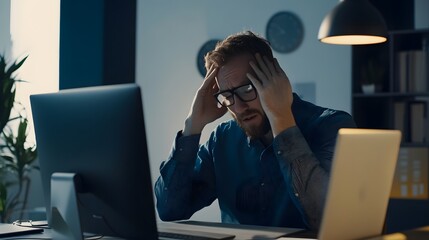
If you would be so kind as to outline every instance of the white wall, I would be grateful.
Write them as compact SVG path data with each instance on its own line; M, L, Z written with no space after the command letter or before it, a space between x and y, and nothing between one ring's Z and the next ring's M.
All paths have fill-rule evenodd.
M429 13L428 15L429 9L429 0L414 0L414 10L415 14L414 18L415 24L414 28L417 29L425 29L429 28Z
M338 0L265 0L219 0L215 1L203 0L144 0L138 1L137 40L137 81L142 87L149 151L151 162L153 182L159 175L158 167L161 161L167 158L174 137L177 131L182 128L195 92L202 82L202 78L199 73L196 66L196 55L201 45L208 40L213 38L220 39L230 34L245 30L251 30L265 36L265 27L270 17L279 11L293 11L302 19L305 30L305 38L299 49L289 54L274 53L281 65L288 75L292 83L314 82L316 86L316 103L325 106L350 112L351 106L351 48L347 46L328 45L320 43L317 39L318 28L324 16L337 4ZM217 204L194 215L194 219L214 221L220 221L220 216ZM203 137L205 139L214 125L207 126Z
M28 142L33 144L35 141L34 130L29 98L30 94L34 94L58 91L59 81L59 30L60 0L44 0L40 1L28 0L12 0L10 7L10 28L11 44L11 57L10 61L21 60L23 57L28 56L27 60L17 72L19 78L27 82L17 83L17 90L16 101L19 101L25 109L25 114L28 118L29 125ZM38 170L33 170L30 176L32 181L27 206L30 212L36 207L44 206L40 174ZM38 165L37 160L35 165Z

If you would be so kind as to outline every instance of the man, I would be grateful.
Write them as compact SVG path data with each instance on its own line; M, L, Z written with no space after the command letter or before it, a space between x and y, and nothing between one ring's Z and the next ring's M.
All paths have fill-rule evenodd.
M221 42L205 57L207 73L203 83L197 92L183 130L178 133L168 160L162 163L160 169L161 174L155 185L158 212L161 219L166 221L188 219L197 211L211 204L214 200L218 199L223 223L232 223L305 228L317 230L321 221L333 153L338 129L348 127L356 127L351 115L344 112L323 108L302 100L292 91L289 79L274 57L267 41L249 31L230 36ZM203 145L199 146L200 134L206 125L224 115L228 110L234 119L220 124L212 133L209 140Z

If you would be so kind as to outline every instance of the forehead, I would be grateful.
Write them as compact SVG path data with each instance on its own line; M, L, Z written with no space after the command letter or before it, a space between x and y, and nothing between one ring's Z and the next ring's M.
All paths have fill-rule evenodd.
M242 54L244 55L239 55L229 60L228 63L220 67L217 77L217 83L220 90L224 90L233 88L251 81L246 76L247 72L253 73L253 70L249 64L249 61L252 61L254 59L252 55L248 54Z

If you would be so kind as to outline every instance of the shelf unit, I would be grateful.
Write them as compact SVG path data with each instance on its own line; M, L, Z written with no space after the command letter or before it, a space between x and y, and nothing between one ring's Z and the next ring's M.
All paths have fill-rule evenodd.
M410 52L417 52L428 59L429 52L425 48L424 43L429 41L429 29L413 30L393 31L389 33L389 42L370 46L359 46L353 47L353 84L352 101L353 115L359 127L366 128L399 129L395 122L398 116L395 107L395 103L401 103L408 104L418 101L429 105L429 82L428 63L423 63L419 62L410 64L399 59L399 54ZM383 73L378 75L376 89L376 93L363 93L361 89L362 80L366 75L362 73L368 68L370 61ZM400 86L409 84L409 76L402 77L398 76L402 72L406 71L412 65L414 66L418 64L425 65L420 67L422 71L426 71L425 79L419 78L414 74L412 78L419 82L419 86L424 86L424 89L420 88L411 90ZM403 145L417 143L411 140L409 125L414 125L408 121L408 125L401 129L404 135ZM418 145L429 146L429 131L426 129L424 133L424 140L418 141ZM404 119L409 117L409 112L406 108ZM423 114L427 115L428 107L426 105ZM415 59L413 54L409 59ZM404 63L407 69L403 70ZM404 83L401 81L408 81Z
M404 132L400 150L418 149L419 153L423 149L429 150L429 53L428 49L429 35L429 29L422 29L418 30L398 30L389 32L388 42L380 44L363 46L353 46L352 53L352 114L359 128L398 129ZM386 224L386 232L394 232L429 224L429 197L418 199L411 196L407 196L399 198L391 198L387 215ZM361 86L364 82L369 82L367 78L371 74L367 74L369 69L378 71L372 75L378 78L370 80L376 83L376 91L372 93L363 93ZM428 170L427 164L429 160L426 153L419 161L424 162L424 168L418 169L420 176L425 178L425 192L429 191L428 186ZM414 194L414 189L409 188L409 193ZM410 164L416 160L408 158Z

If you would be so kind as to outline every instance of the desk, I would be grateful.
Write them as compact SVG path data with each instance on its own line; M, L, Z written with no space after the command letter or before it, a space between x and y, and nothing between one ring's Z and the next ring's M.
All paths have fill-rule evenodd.
M366 239L369 240L425 240L429 239L429 226L425 226L427 227L423 227L411 230L399 232L399 233L388 234L383 236Z
M178 232L188 234L187 232L194 233L194 234L199 232L204 233L219 233L227 235L234 235L236 240L261 239L276 239L285 235L304 231L302 229L258 226L246 225L228 224L208 222L190 221L180 221L180 223L170 222L158 222L157 224L159 232ZM44 229L44 233L31 234L27 234L14 237L9 237L6 239L25 239L29 238L42 239L53 239L54 233L52 229ZM103 237L100 239L123 239L116 237ZM316 235L309 235L313 238ZM299 235L301 236L308 236L308 235Z
M283 236L287 233L291 233L299 231L302 231L302 229L285 228L256 226L230 224L214 223L190 221L184 221L183 223L165 222L157 223L159 231L168 232L176 232L173 230L190 231L213 233L219 233L237 236L233 239L242 240L254 239L256 235L260 239L276 239L281 236ZM5 238L8 239L53 239L54 233L52 229L46 228L42 233L26 234ZM106 236L98 239L116 240L123 239L118 237L108 237ZM30 227L21 227L25 229ZM84 236L86 237L93 237L92 236Z
M399 233L395 233L382 236L363 239L360 240L429 240L429 226L420 228L406 231L404 231ZM13 237L9 237L10 240L15 239L26 239L30 238L41 239L52 239L52 229L46 229L43 233L24 235ZM314 233L303 231L305 232L300 232L292 234L291 233L291 237L302 238L302 239L309 238L314 238ZM100 239L107 240L119 240L122 238L108 237L103 237Z

